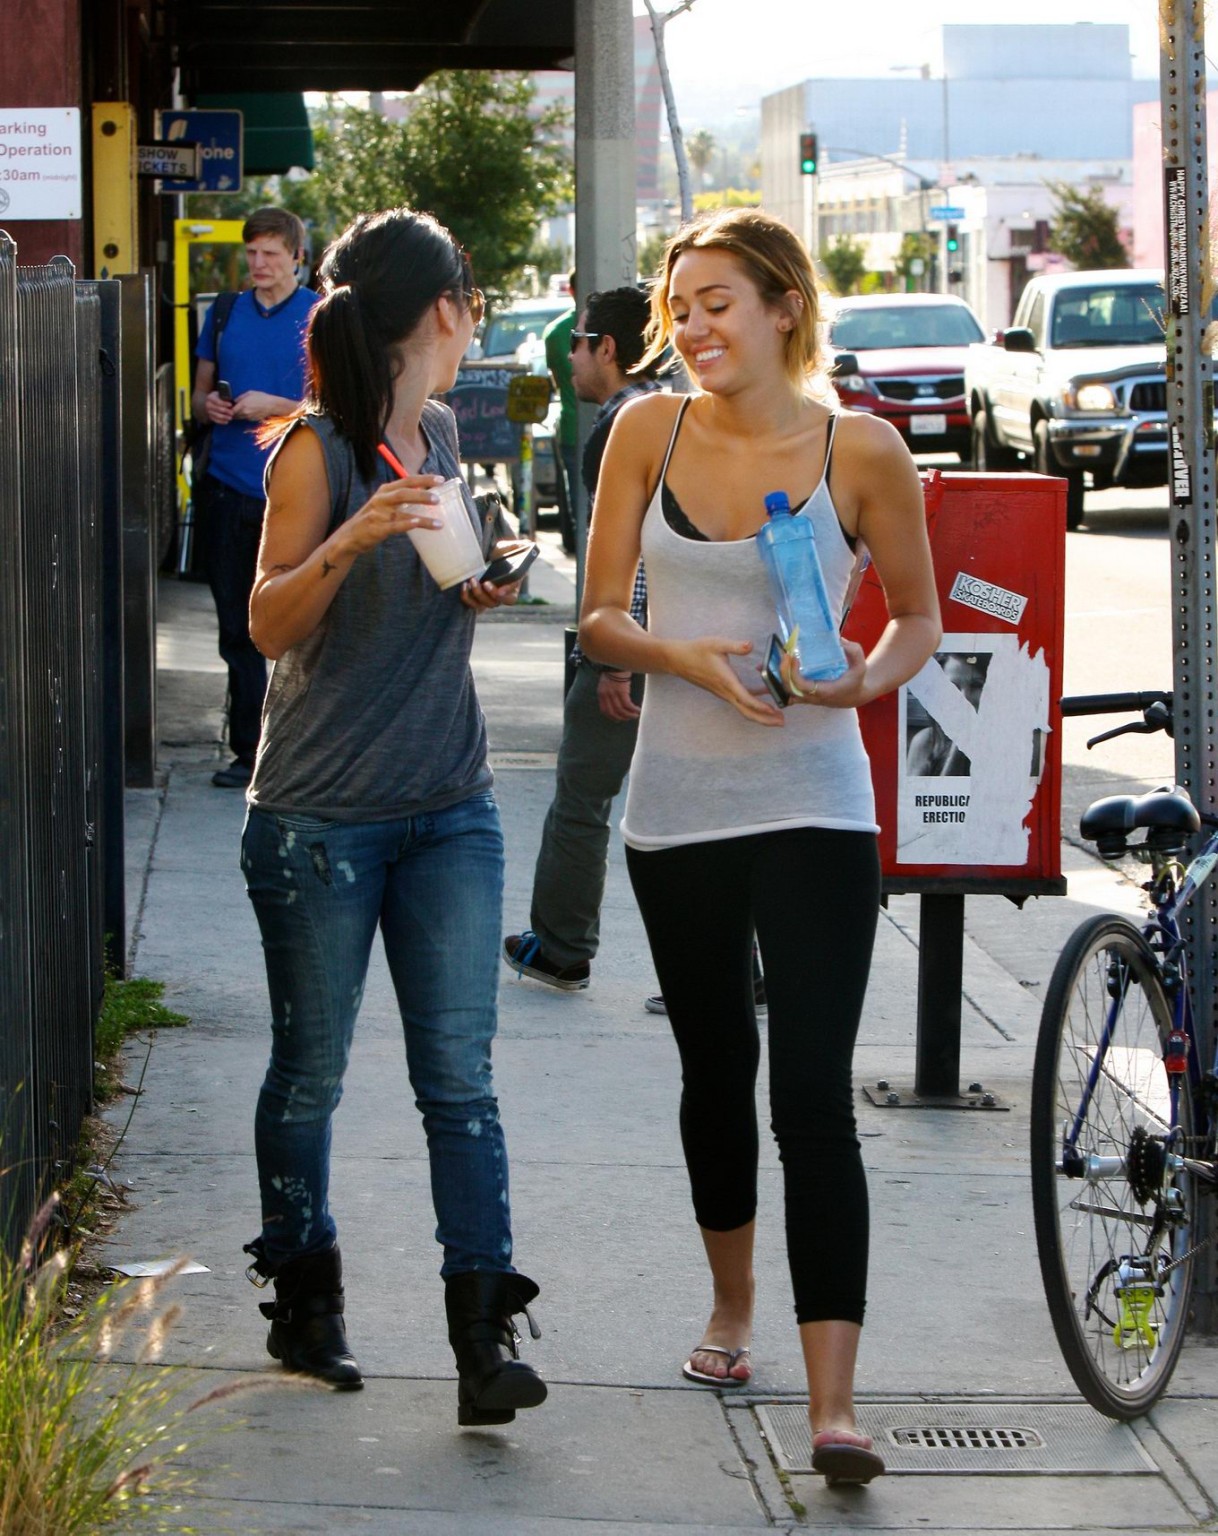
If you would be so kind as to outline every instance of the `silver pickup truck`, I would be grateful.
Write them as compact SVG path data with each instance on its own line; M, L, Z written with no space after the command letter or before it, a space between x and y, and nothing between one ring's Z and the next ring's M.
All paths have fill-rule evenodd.
M964 386L970 412L973 465L978 469L1028 468L1067 479L1067 526L1075 529L1083 519L1086 476L1092 488L1162 485L1167 482L1167 450L1163 272L1145 269L1083 272L1033 276L1021 296L1011 327L996 334L992 341L967 349Z

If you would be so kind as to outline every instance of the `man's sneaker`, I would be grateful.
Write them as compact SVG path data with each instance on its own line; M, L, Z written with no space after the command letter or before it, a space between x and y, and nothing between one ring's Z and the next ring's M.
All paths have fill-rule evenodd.
M250 783L252 776L252 767L236 758L227 768L221 769L214 773L211 781L214 786L224 788L246 788Z
M543 954L537 936L533 931L527 930L521 934L506 936L501 953L505 961L519 975L526 976L558 989L571 991L584 989L589 985L590 964L587 960L562 968Z
M764 980L760 975L754 978L754 990L755 1012L758 1017L763 1017L767 1015L768 1007L766 998ZM645 998L644 1006L647 1013L667 1016L667 1008L662 995L656 994Z

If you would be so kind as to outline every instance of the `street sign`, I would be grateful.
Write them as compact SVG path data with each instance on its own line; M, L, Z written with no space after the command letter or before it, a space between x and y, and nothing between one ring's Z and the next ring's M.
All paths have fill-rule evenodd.
M202 192L237 193L242 187L242 112L234 110L187 110L183 111L164 111L158 114L158 129L161 139L170 143L197 142L201 150L201 173L194 179L164 179L162 190L166 192Z
M29 220L79 220L82 215L82 173L79 108L0 108L0 224Z
M169 143L137 144L137 174L142 177L173 178L194 181L200 177L202 162L201 147L198 143L181 142Z
M953 205L932 206L929 210L930 219L944 221L964 219L966 212L964 207Z
M548 375L525 374L512 378L508 384L506 414L509 420L518 423L539 423L545 418L551 397L551 384Z

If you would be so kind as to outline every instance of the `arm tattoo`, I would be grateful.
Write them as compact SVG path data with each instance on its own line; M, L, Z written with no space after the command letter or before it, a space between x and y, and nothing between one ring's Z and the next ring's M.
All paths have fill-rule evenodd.
M336 569L335 565L329 562L327 558L323 556L323 560L321 570L321 574L323 579Z
M271 574L278 572L292 572L296 567L286 563L272 566L270 569Z

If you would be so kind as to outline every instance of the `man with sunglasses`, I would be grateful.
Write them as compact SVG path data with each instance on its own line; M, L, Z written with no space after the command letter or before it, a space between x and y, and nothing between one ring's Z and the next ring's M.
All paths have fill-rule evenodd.
M605 882L611 805L628 771L636 739L643 678L590 662L575 647L575 675L564 705L564 729L557 762L555 795L546 818L535 872L529 929L504 937L503 959L517 973L563 991L581 990L590 984L590 964L598 949L600 912ZM630 372L645 351L644 334L651 311L646 294L634 286L590 294L569 336L572 379L577 397L600 406L582 455L581 472L592 515L602 459L615 414L629 399L661 387L650 370L646 375ZM646 580L640 563L630 613L640 624L646 621Z

